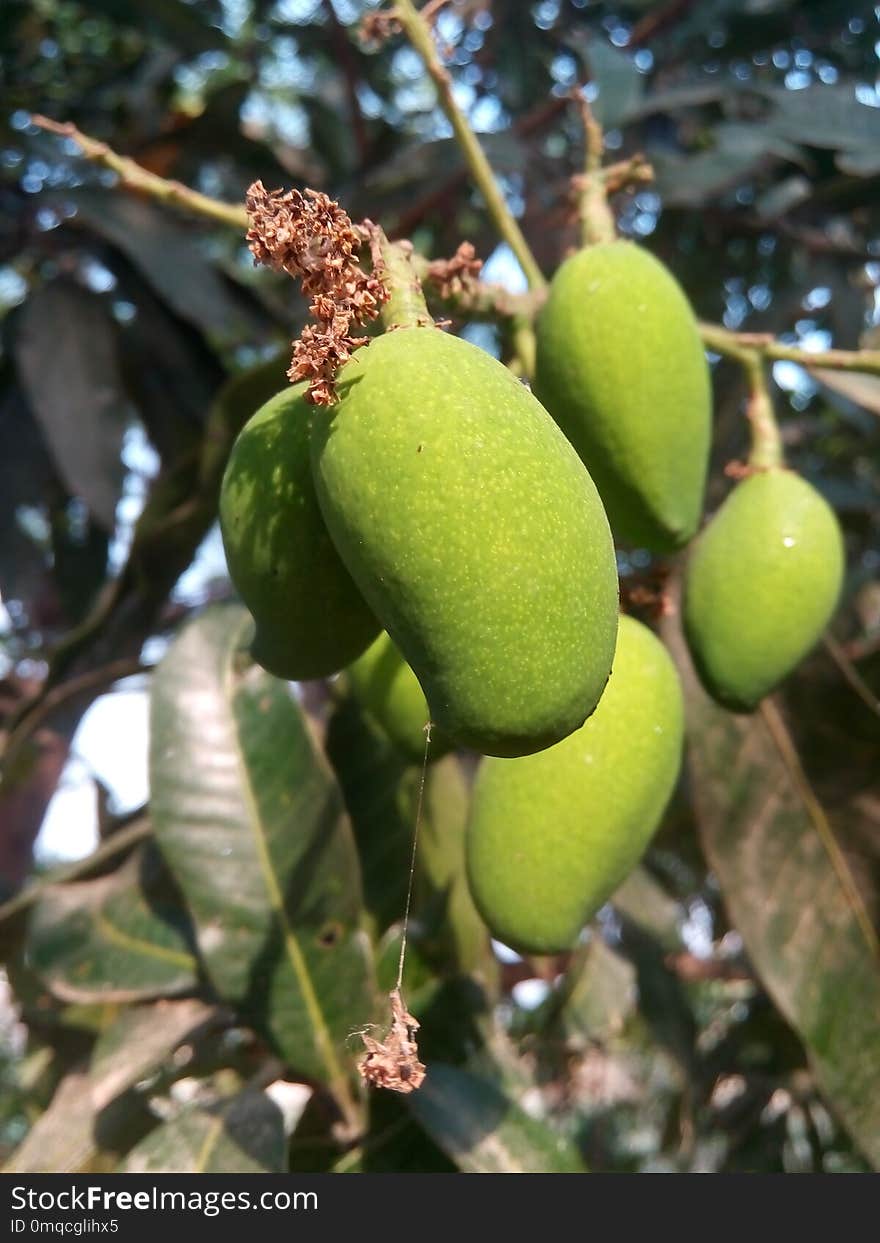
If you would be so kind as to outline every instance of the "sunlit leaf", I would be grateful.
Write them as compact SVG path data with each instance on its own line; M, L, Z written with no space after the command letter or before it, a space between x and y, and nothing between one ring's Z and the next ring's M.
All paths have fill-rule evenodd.
M193 1108L159 1127L134 1148L125 1161L122 1172L143 1174L198 1173L278 1173L286 1171L286 1147L282 1115L277 1105L264 1094L256 1091L245 1091L213 1111Z
M155 674L151 710L151 781L153 814L158 842L193 911L200 950L216 991L271 1040L292 1066L346 1094L346 1064L352 1057L351 1029L370 1021L373 1008L372 981L366 937L360 930L361 886L357 855L338 786L315 744L290 687L249 662L243 649L250 636L250 617L239 607L216 607L186 626Z
M187 913L153 847L138 850L120 869L96 880L50 887L42 893L33 910L26 944L27 964L37 972L50 991L62 1000L88 1002L100 1000L129 1001L179 993L195 987L197 971Z
M90 1068L91 1098L94 1108L101 1109L159 1065L190 1035L209 1021L217 1012L195 997L175 1001L159 1001L155 1003L124 1008L117 1019L99 1035L92 1052Z

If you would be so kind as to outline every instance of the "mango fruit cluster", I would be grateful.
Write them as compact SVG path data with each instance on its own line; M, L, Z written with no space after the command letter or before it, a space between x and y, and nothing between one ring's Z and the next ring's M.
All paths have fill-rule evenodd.
M431 326L400 328L375 338L340 369L335 406L314 408L299 385L278 394L257 411L236 441L223 482L219 517L231 576L255 619L254 657L270 671L289 680L323 677L341 670L360 709L409 764L464 747L481 753L467 837L467 873L474 901L494 936L525 953L553 953L568 949L642 856L676 787L684 742L682 691L674 665L658 637L632 617L619 617L614 539L664 556L692 543L685 573L682 618L695 666L707 690L728 709L750 711L785 678L817 641L836 607L844 570L844 546L835 515L810 484L781 467L757 470L736 485L700 535L711 433L711 381L697 323L683 292L664 265L631 242L617 241L585 248L559 267L538 320L534 394L490 355Z
M296 390L276 398L255 415L238 439L223 482L220 518L231 576L256 619L255 655L272 671L289 678L314 677L349 664L384 630L424 690L433 724L451 743L489 754L521 756L554 744L579 727L599 701L610 671L617 629L618 591L614 548L603 505L588 472L568 441L534 396L501 364L474 346L431 327L412 327L383 334L355 355L337 377L338 404L313 411Z

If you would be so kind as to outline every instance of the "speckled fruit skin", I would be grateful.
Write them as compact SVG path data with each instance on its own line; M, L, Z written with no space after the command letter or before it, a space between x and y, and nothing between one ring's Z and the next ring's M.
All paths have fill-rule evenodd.
M665 266L635 243L618 241L586 248L563 263L552 280L547 302L538 320L535 391L584 460L601 494L615 537L658 552L669 552L687 542L698 529L702 510L711 434L711 392L708 368L693 312L683 291Z
M735 486L693 546L685 576L683 615L687 638L701 681L713 697L731 710L749 711L795 668L817 641L830 620L840 597L845 561L842 535L834 513L817 491L797 474L779 468L752 475Z
M358 352L339 374L340 401L312 424L312 460L319 502L334 542L362 593L415 672L427 696L433 721L455 744L491 754L516 755L538 751L570 733L593 711L607 679L616 640L618 587L612 540L601 501L582 463L541 405L506 368L478 348L431 327L391 331Z
M315 410L304 399L304 384L279 392L254 414L235 441L222 483L219 510L221 530L231 579L257 623L252 655L268 671L284 679L320 678L340 670L365 649L381 629L340 559L327 532L315 494L309 458L309 426Z
M425 758L426 742L426 725L430 719L427 701L417 678L390 637L384 631L347 670L352 689L361 706L396 747L411 760L420 762ZM439 730L432 729L428 757L429 761L438 759L450 749L450 745Z
M553 748L521 760L484 759L477 776L467 840L467 868L473 899L495 938L521 951L542 954L570 949L584 925L612 895L641 857L665 810L680 770L683 733L683 707L680 683L672 661L659 639L640 623L624 615L620 626L612 676L596 711L583 727Z

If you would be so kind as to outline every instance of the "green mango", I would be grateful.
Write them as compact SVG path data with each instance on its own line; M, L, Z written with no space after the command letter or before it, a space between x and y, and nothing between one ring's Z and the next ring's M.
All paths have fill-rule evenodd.
M382 633L347 670L352 690L362 707L401 753L411 760L421 763L426 756L426 724L431 720L427 700L416 676L388 634ZM450 750L450 744L438 730L432 729L428 758L434 761Z
M562 952L572 947L585 923L608 900L640 859L664 812L680 771L683 737L683 700L676 668L660 640L640 622L622 616L610 682L594 714L577 732L541 754L515 760L487 759L482 762L476 780L466 846L468 875L474 901L496 939L521 951L540 954Z
M426 695L434 724L455 744L499 755L527 754L551 745L579 726L597 704L610 669L616 636L618 587L613 545L601 501L582 463L541 405L505 367L480 349L431 327L406 327L387 333L356 353L336 380L340 400L313 421L312 460L319 503L335 544L362 593L414 671Z
M254 414L236 438L223 478L219 506L220 524L230 577L255 620L256 631L252 649L255 660L271 673L286 679L318 678L338 671L361 653L381 629L378 622L368 608L334 548L318 507L310 468L309 431L315 408L304 400L305 384L280 391Z
M585 248L563 263L552 280L547 301L538 319L535 392L577 450L599 489L615 536L658 553L670 552L686 543L697 531L701 517L711 435L711 389L707 363L694 315L683 291L665 266L633 242L617 241Z
M686 636L700 679L713 698L732 710L749 711L799 664L827 627L839 599L846 564L842 534L833 510L814 488L797 474L778 467L751 475L734 487L693 547L685 575L683 613Z

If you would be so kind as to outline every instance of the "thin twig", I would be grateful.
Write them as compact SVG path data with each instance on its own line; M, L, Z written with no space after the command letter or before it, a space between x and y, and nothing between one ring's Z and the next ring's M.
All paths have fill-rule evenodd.
M44 130L74 141L89 160L113 171L125 187L141 192L154 199L184 208L196 214L243 231L247 230L248 220L244 207L225 203L202 194L176 181L163 178L145 169L130 158L121 156L108 145L84 134L71 122L60 123L39 114L32 114L31 122Z
M811 351L782 343L771 334L734 332L721 326L707 323L700 323L699 328L704 345L712 351L742 362L746 353L750 351L758 354L768 361L791 361L809 368L851 371L880 375L880 350L845 350Z
M142 816L115 832L89 855L82 859L44 875L0 906L0 923L30 907L48 887L78 880L152 835L153 829L151 821L146 816Z
M817 832L839 881L867 947L874 957L880 958L880 942L848 862L838 842L824 809L814 793L781 714L771 698L762 700L759 711L805 809Z
M834 663L850 687L861 700L876 716L880 717L880 699L873 692L856 669L843 648L831 634L827 633L823 638L823 645Z
M121 658L62 682L47 690L40 689L34 697L21 706L17 713L14 726L8 733L0 754L5 770L11 768L24 742L32 736L49 715L64 703L82 694L116 682L125 678L151 672L153 668L136 659Z
M451 78L440 60L434 43L432 29L410 0L396 0L394 12L410 42L423 61L437 91L438 101L451 126L474 181L482 195L493 223L520 263L530 287L537 290L546 283L535 258L518 224L506 202L487 158L473 130L454 98Z

